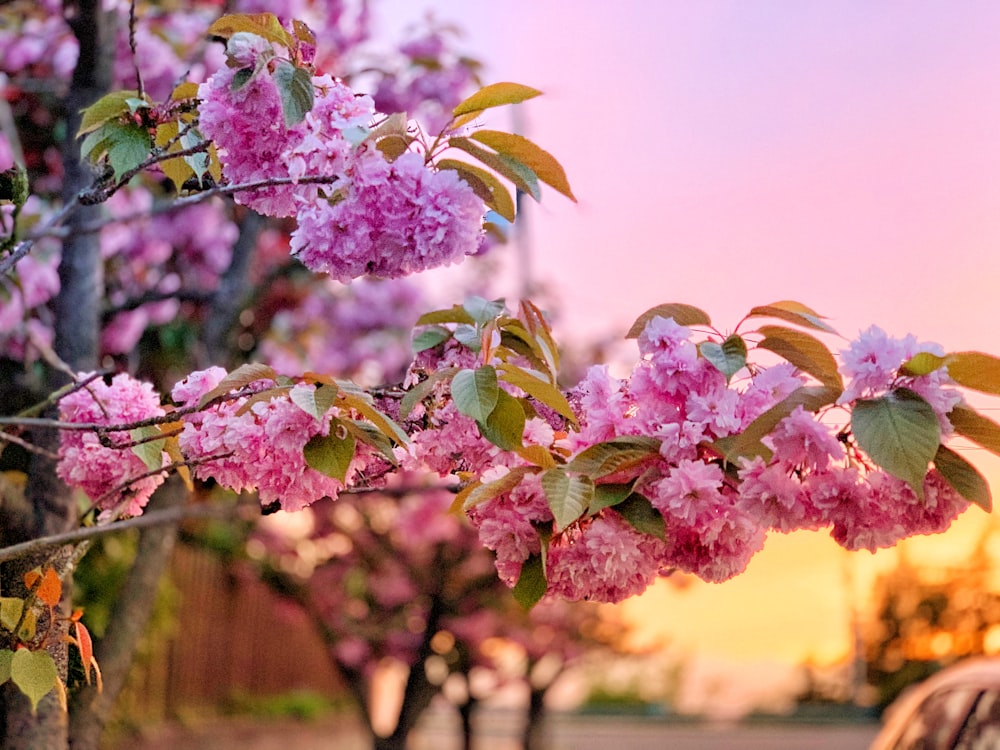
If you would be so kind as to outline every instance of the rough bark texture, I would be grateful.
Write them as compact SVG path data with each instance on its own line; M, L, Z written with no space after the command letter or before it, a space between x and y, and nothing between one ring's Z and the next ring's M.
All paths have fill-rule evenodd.
M177 526L173 524L145 528L140 536L133 566L116 600L105 637L95 645L95 654L103 674L103 691L98 693L95 686L85 687L75 694L70 705L69 746L73 750L97 750L104 727L112 717L115 703L124 685L137 648L154 607L161 578L166 569L177 538ZM178 477L174 476L155 493L150 502L149 509L163 509L183 505L188 492Z
M73 370L93 369L97 366L100 304L103 296L102 268L97 236L72 232L74 227L93 218L94 208L75 211L66 222L71 235L64 243L59 271L61 290L55 302L55 352ZM78 0L64 4L67 18L80 46L79 58L63 107L67 135L62 154L65 177L62 197L67 202L91 183L92 174L81 162L78 142L73 137L81 122L79 112L110 89L112 51L110 17L101 11L100 0ZM26 496L28 503L25 514L0 530L0 543L6 544L68 530L76 520L72 493L56 478L54 462L35 455L30 466ZM28 700L8 683L0 691L0 747L4 750L64 750L67 746L67 717L53 693L45 697L33 715ZM14 595L23 587L23 574L40 563L52 563L48 555L6 562L0 571L0 583L5 594ZM64 679L67 661L66 645L55 631L49 639L49 651ZM59 439L51 430L34 436L36 444L51 449ZM66 375L54 369L48 376L50 389L65 383ZM64 580L64 593L71 589L71 580ZM70 603L63 599L63 615Z

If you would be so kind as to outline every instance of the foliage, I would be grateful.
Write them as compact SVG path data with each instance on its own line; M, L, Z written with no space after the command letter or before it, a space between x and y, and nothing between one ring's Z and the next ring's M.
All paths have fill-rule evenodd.
M990 573L992 562L987 552L988 537L984 536L974 548L966 561L956 567L938 568L917 564L904 555L898 565L877 579L873 593L873 614L863 631L864 651L868 684L880 709L885 708L908 686L924 679L940 669L962 658L995 652L995 641L1000 625L1000 596Z
M992 507L987 481L954 447L961 438L1000 454L1000 426L971 407L966 390L1000 396L1000 359L981 352L953 352L870 328L836 354L821 338L835 333L821 314L788 299L755 307L732 329L716 328L707 313L689 304L667 303L641 314L628 333L640 351L631 373L621 380L597 366L569 391L560 382L560 353L544 311L526 299L513 304L478 296L416 318L413 357L398 379L358 384L362 372L314 370L317 345L334 325L300 288L304 270L343 283L365 276L394 280L484 252L491 223L516 220L519 193L540 200L543 186L573 201L575 195L557 158L522 136L482 125L499 108L530 101L541 92L507 80L461 91L479 77L473 60L450 54L438 29L404 48L410 81L440 73L433 126L376 105L390 101L402 74L383 72L373 98L353 88L350 54L368 32L366 9L350 25L341 3L296 3L315 26L242 4L221 18L215 2L194 3L186 15L138 5L108 11L124 33L109 45L99 35L106 18L92 9L67 21L48 0L5 10L3 90L19 130L0 134L0 355L18 370L16 413L0 419L4 465L4 584L27 588L25 595L4 591L0 666L32 703L63 685L52 654L73 641L91 679L91 638L75 613L67 621L55 609L84 545L50 554L45 537L67 519L105 531L128 525L171 472L188 483L256 493L265 512L297 511L353 493L387 490L402 477L421 476L471 520L482 545L493 550L499 578L525 608L548 599L616 601L642 592L657 576L678 569L718 582L740 573L771 531L827 528L845 548L875 550L911 534L941 532L971 503ZM92 79L100 54L114 54L112 86ZM59 486L40 499L53 475L79 493L82 511ZM15 567L40 551L45 561L30 576ZM336 367L364 369L365 357L345 357ZM16 450L38 458L30 475ZM347 341L378 334L382 321L362 332Z

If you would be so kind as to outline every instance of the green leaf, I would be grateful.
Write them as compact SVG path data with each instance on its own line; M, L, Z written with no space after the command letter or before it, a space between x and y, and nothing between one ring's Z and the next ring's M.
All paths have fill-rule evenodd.
M767 435L785 418L800 406L805 410L814 412L836 401L840 393L839 389L823 386L804 386L795 390L785 398L757 417L743 432L716 440L711 446L729 463L735 463L738 457L763 456L769 458L772 452L760 441Z
M298 67L285 60L278 60L273 73L273 78L281 96L285 126L291 128L304 120L307 113L312 109L314 101L314 93L311 74L307 69Z
M292 46L292 38L282 26L278 18L272 13L257 13L255 14L228 14L221 17L211 24L206 33L210 37L217 37L227 40L235 34L241 32L251 33L288 48Z
M306 388L292 388L289 392L289 397L292 402L306 413L321 421L336 400L339 394L338 389L334 386L319 385L312 389Z
M471 295L463 302L463 307L477 324L484 325L492 321L504 313L505 308L505 304L502 299L494 300L487 300L479 296Z
M541 483L554 519L556 531L560 531L579 519L586 511L595 492L594 482L589 477L569 474L562 468L552 468L541 475Z
M480 330L474 325L469 325L459 324L456 328L453 335L456 341L472 351L478 353L481 349L482 343Z
M639 493L631 493L625 500L614 506L613 510L617 512L631 525L638 531L661 540L665 540L666 531L665 522L659 511L653 506L649 499Z
M509 363L499 365L502 380L520 389L539 402L551 408L574 424L576 424L576 418L566 397L552 384L530 374L521 368Z
M510 157L492 152L463 136L454 136L448 140L449 146L463 151L511 182L521 191L531 196L538 202L541 197L537 176L529 167Z
M122 90L106 94L93 104L82 111L81 124L76 136L79 137L95 130L102 125L123 115L130 112L129 100L136 98L139 93L134 90Z
M572 200L576 200L569 185L563 168L553 156L523 136L492 130L484 130L475 131L471 137L501 154L516 160L531 169L540 180Z
M950 361L948 356L942 357L928 352L919 352L904 363L900 368L900 374L915 377L927 375L939 369Z
M940 426L932 407L917 394L905 388L899 388L879 398L858 400L854 403L851 419L851 429L859 445L878 466L907 483L918 497L923 498L923 484L930 462L934 459L940 445Z
M107 131L107 155L116 179L120 179L127 172L136 168L149 157L152 146L152 141L146 129L134 124L123 125L118 123L110 123L102 128L102 132Z
M593 515L605 508L615 506L619 504L632 494L634 482L631 482L622 484L618 483L604 484L600 484L595 487L595 494L589 505L589 513Z
M516 213L514 201L509 191L492 173L468 163L452 159L440 159L435 166L440 170L454 170L469 185L480 199L491 209L508 221L514 222Z
M393 451L393 443L389 438L371 423L359 420L349 419L340 419L340 424L358 441L366 444L378 450L394 467L398 462Z
M968 351L949 354L948 359L948 373L951 378L960 385L968 388L994 395L1000 395L1000 358L976 351Z
M237 92L251 81L257 69L250 67L237 70L234 74L230 84L230 91Z
M518 580L512 589L512 593L515 599L524 609L529 610L543 598L547 588L547 584L542 557L538 554L532 554L523 562Z
M450 308L431 312L422 315L417 321L415 327L426 325L451 323L470 324L474 324L476 321L466 310L463 306L455 305Z
M406 445L409 441L408 436L396 422L375 407L370 396L350 383L343 381L338 381L339 391L336 396L342 404L358 412L390 439L400 445Z
M765 338L756 346L776 353L800 370L813 376L824 385L843 391L843 383L837 368L837 363L829 349L820 341L810 334L779 326L763 326L758 330Z
M19 649L13 655L10 668L12 681L30 700L32 707L32 712L36 712L39 701L55 687L58 679L58 672L54 661L49 653L44 650L32 651L28 649Z
M83 140L81 144L81 156L88 159L95 164L106 154L109 145L108 132L107 127L101 126L96 130L88 134Z
M820 315L810 308L800 303L787 300L772 303L768 305L754 307L746 317L769 317L781 319L800 325L829 333L837 333L834 329L827 324L823 322L824 316Z
M0 684L2 684L11 678L11 664L14 651L6 649L0 649Z
M163 438L159 440L151 440L131 446L132 453L141 459L146 467L151 471L159 469L163 466L163 453L167 441ZM148 426L134 429L129 432L132 441L139 441L157 437L162 434L160 429L156 426Z
M466 99L453 109L453 114L456 117L499 106L518 103L540 95L541 91L521 84L506 82L487 85Z
M414 353L419 353L435 347L452 337L452 332L448 329L442 326L428 326L423 329L413 338L412 347Z
M496 370L491 365L484 365L475 370L462 369L453 377L451 385L451 392L455 405L459 412L481 423L485 423L498 402L499 392Z
M737 334L732 334L720 344L710 341L706 341L699 344L698 349L702 356L726 377L727 384L733 376L746 365L747 357L747 347L742 337Z
M354 456L357 442L346 426L343 431L345 435L340 437L336 434L341 424L340 420L333 420L330 429L330 435L316 435L307 442L303 451L306 462L310 467L325 475L339 480L342 484L346 484L346 478L350 463Z
M23 599L15 597L4 597L0 596L0 626L9 632L13 632L22 618L24 603Z
M224 377L216 387L204 394L199 402L199 408L203 408L209 402L218 397L249 385L259 380L274 380L278 377L272 367L259 363L248 363L241 366Z
M568 470L586 475L596 479L637 465L659 455L660 440L644 436L623 436L589 446L574 457L567 466Z
M992 497L988 481L980 474L976 468L957 453L941 445L934 458L934 464L936 469L955 490L965 499L979 506L988 513L992 510Z
M423 381L409 389L403 397L400 403L400 419L406 419L416 405L429 395L436 385L442 380L453 377L454 374L458 372L458 368L446 368L446 369L435 371Z
M478 426L483 437L503 450L514 451L522 447L523 435L526 421L523 407L519 401L500 388L497 393L498 398L495 406L489 415L485 423L480 422Z
M703 311L696 307L680 303L667 303L651 308L638 317L626 334L626 338L637 338L655 317L673 318L676 323L683 326L706 325L712 325L709 316Z
M1000 455L1000 425L966 406L955 406L948 415L948 419L957 433L996 455Z

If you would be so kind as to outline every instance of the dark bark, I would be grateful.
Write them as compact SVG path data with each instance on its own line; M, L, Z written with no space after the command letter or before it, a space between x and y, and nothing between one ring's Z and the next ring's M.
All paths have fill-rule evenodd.
M460 715L462 730L462 744L463 750L471 750L472 746L474 733L472 719L477 703L476 699L469 695L466 701L458 706L458 710Z
M547 726L544 702L545 689L538 689L531 685L527 718L523 738L523 745L526 750L544 750L548 747Z
M55 302L55 351L74 370L94 370L98 364L101 306L103 298L103 272L98 233L79 233L72 230L99 218L99 208L95 206L80 206L67 219L68 238L64 241L59 271L61 288ZM80 53L70 86L61 108L67 131L62 150L64 177L62 196L64 203L70 203L80 191L90 186L93 181L93 171L81 159L79 140L74 137L80 125L81 111L107 92L112 84L111 66L114 48L114 25L112 16L101 11L100 0L78 0L64 5L70 25L79 42Z
M231 354L228 337L237 322L243 306L250 292L249 273L258 238L265 222L264 217L249 210L240 222L240 234L234 246L230 265L224 273L212 300L209 313L202 331L202 343L209 363L216 364L222 363L229 365Z
M166 524L145 529L141 532L133 566L115 602L106 636L95 645L95 655L103 674L103 691L98 693L95 686L84 687L74 695L70 707L69 745L72 750L97 750L103 729L112 716L115 703L124 685L136 652L155 604L161 578L167 567L177 536L177 524ZM180 479L174 475L152 496L148 509L164 509L182 505L187 498L187 490Z
M98 359L99 313L103 290L102 267L97 236L72 231L79 223L95 219L95 208L79 208L66 219L69 236L63 246L59 272L61 289L54 303L55 352L73 371L96 369ZM101 11L100 0L78 0L64 3L67 19L79 43L79 59L61 110L67 128L62 154L64 172L63 199L68 205L93 180L89 168L81 163L79 145L73 136L79 127L80 111L108 91L111 81L111 55L114 49L111 16ZM0 532L0 543L7 544L68 530L76 520L72 493L56 478L54 462L37 455L32 458L27 486L28 515L10 521ZM53 692L44 698L33 715L27 700L8 682L0 691L0 749L5 750L64 750L67 745L67 717ZM0 585L7 596L23 590L23 573L40 564L54 564L58 571L71 553L66 549L11 561L0 566ZM65 680L68 651L57 630L48 641L48 650ZM36 443L52 450L59 438L51 430L33 436ZM48 386L53 389L65 383L68 375L53 368L48 375ZM59 610L64 616L69 610L70 573L64 577L64 600Z

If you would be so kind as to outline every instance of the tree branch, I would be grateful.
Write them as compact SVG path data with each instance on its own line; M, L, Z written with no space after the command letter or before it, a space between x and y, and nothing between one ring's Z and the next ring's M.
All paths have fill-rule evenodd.
M150 509L141 515L107 524L80 528L66 532L55 534L0 548L0 562L14 559L53 547L90 540L104 535L135 528L140 529L175 523L183 520L200 518L217 519L231 519L245 516L248 508L258 507L247 502L233 505L191 505L161 509Z

